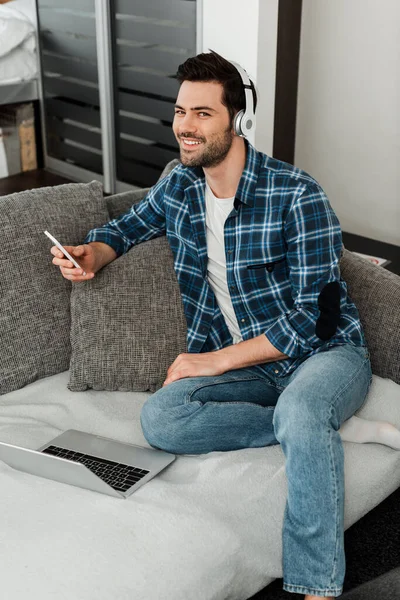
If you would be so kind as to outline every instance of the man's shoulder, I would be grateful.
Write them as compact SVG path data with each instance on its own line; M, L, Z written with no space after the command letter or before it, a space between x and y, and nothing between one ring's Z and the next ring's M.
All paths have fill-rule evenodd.
M260 152L261 160L259 176L266 179L271 180L271 178L279 185L284 184L290 187L305 187L314 186L321 187L317 180L305 171L289 163L267 155Z

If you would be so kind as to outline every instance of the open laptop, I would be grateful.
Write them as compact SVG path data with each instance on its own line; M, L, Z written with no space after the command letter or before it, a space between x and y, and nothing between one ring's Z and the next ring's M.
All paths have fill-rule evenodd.
M70 429L48 442L36 451L0 442L0 460L17 470L60 482L92 490L118 498L126 498L154 477L175 459L175 455L162 451L119 442L76 430Z

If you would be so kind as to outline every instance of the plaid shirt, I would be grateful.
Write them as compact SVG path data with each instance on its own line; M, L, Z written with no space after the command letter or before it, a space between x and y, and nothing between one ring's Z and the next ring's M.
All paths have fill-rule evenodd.
M259 365L262 370L281 377L291 372L306 358L330 346L345 344L366 345L357 309L348 297L346 284L340 277L339 266L342 244L340 224L327 198L318 183L304 171L258 152L246 141L247 154L246 163L237 191L233 208L225 223L224 234L227 282L243 341L264 334L274 346L290 358ZM133 246L161 235L166 235L174 256L174 266L181 292L188 330L187 337L188 351L192 353L208 352L232 345L233 340L207 279L207 254L205 212L205 177L202 169L185 167L181 164L151 188L145 198L131 207L130 211L102 227L90 231L84 242L100 241L109 244L120 256ZM337 322L328 340L319 338L317 323L321 313L321 291L332 281L337 292L338 310Z

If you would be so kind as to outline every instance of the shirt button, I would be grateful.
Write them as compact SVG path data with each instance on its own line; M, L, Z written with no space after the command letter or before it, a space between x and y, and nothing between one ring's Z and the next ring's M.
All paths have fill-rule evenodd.
M279 370L275 369L274 373L275 371L275 374L277 374L279 373Z
M231 249L227 251L228 254L232 254L233 252L233 250Z
M243 317L241 320L242 323L245 323L246 321L245 317L244 319Z

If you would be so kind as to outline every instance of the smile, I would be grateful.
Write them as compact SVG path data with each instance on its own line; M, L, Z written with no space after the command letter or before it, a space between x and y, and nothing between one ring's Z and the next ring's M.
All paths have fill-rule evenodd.
M189 148L190 147L191 149L201 144L203 142L192 140L188 140L181 138L181 142L182 144L185 148Z

